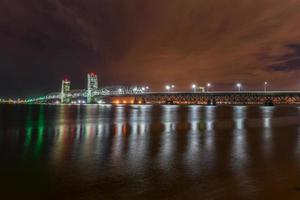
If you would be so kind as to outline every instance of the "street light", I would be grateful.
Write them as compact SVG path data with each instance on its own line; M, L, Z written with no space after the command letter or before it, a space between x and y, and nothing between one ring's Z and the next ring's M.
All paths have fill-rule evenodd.
M198 87L194 84L192 84L192 88L194 91L195 93L196 91L196 87Z
M207 83L207 91L209 91L210 86L211 88L211 83Z
M165 88L169 93L171 88L169 85L166 85Z
M239 93L241 90L242 84L241 83L237 83L236 85L238 88Z
M267 92L267 88L268 82L264 82L264 92Z

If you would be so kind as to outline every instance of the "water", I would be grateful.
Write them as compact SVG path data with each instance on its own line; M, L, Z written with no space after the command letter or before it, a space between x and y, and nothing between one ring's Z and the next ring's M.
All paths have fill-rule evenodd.
M219 106L215 107L203 106L100 106L96 105L86 106L50 106L18 105L0 105L0 199L144 199L300 199L300 193L297 189L300 185L300 107L292 106L264 107L254 106Z

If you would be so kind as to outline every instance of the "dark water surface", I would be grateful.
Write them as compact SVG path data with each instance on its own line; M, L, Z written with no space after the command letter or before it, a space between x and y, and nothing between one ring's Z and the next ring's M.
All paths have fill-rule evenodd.
M52 106L17 105L0 105L0 199L139 199L296 199L300 199L300 192L295 188L300 187L300 107L294 106L263 107L255 106L219 106L215 107L201 106Z

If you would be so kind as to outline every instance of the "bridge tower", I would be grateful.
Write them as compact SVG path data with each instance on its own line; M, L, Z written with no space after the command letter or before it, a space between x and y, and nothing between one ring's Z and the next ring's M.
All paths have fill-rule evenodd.
M70 97L69 99L68 95L70 92L70 86L71 82L67 79L63 79L65 80L62 80L61 91L61 103L69 103L70 101Z
M87 79L88 77L87 81L88 79L87 86L87 103L92 103L92 99L94 95L94 93L98 88L98 76L94 73L88 73L88 75Z

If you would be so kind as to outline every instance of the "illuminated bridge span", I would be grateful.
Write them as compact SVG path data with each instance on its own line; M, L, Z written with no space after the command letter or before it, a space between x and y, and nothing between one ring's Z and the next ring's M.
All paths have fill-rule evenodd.
M117 102L121 103L123 98L133 98L135 103L156 104L189 104L212 105L224 105L228 104L232 105L236 104L247 105L265 105L296 104L300 104L300 92L277 91L267 92L252 91L236 92L227 92L205 92L201 93L189 92L150 93L137 94L133 96L129 95L120 95L108 98L115 100L107 103L112 103Z
M253 91L245 92L205 92L201 93L187 92L156 92L158 93L150 92L145 92L140 89L139 92L134 91L129 87L127 92L124 87L121 94L119 90L120 86L113 90L105 91L100 91L96 93L93 97L93 103L102 103L125 104L188 104L211 105L279 105L300 104L300 92L257 92ZM81 98L82 102L87 96L85 90L79 91L72 91L69 96L71 99L70 103L79 103ZM56 103L60 98L60 93L54 93L50 94L43 99L36 99L34 103Z
M98 87L98 78L97 74L93 73L87 73L87 89L76 89L71 90L71 80L67 79L62 80L61 91L48 94L47 95L35 98L29 98L24 101L27 103L44 103L67 104L75 104L96 103L103 103L103 97L121 95L135 95L139 94L144 93L149 89L147 86L114 86Z
M61 92L56 92L47 94L47 95L35 98L31 98L27 99L27 103L76 103L80 102L89 103L97 103L103 99L104 97L115 96L137 95L145 92L146 91L146 87L136 86L109 86L105 87L102 87L92 92L90 96L92 102L88 102L87 98L89 97L88 90L84 89L75 90L71 90L66 93L62 94ZM63 102L62 98L67 100Z
M207 92L203 91L199 92L195 90L192 92L178 92L170 91L171 87L168 86L168 92L149 92L149 88L146 86L120 86L98 87L98 76L94 73L89 73L87 77L87 89L77 90L71 90L71 82L67 79L62 80L61 91L53 93L37 98L30 98L25 101L27 103L74 104L97 103L133 104L194 104L207 105L230 104L238 104L249 105L253 104L260 105L289 104L300 104L300 92L290 91L265 91L243 91L234 92L230 91L216 92ZM241 85L238 84L240 90Z

